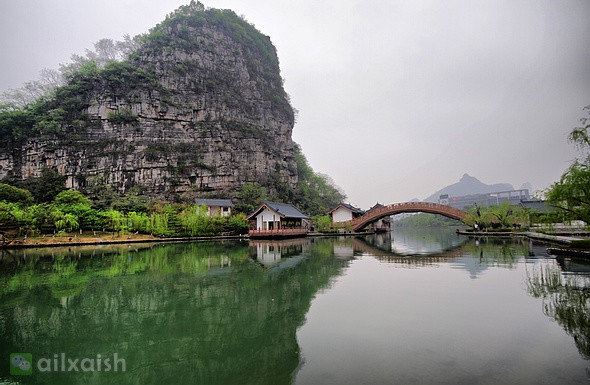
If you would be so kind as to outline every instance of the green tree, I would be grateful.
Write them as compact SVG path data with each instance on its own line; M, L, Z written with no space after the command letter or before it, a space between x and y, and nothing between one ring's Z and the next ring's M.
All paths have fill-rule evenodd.
M582 108L588 112L588 116L580 118L580 125L574 128L570 133L568 139L580 147L586 150L590 149L590 138L588 132L589 127L590 129L590 105Z
M123 196L116 199L112 202L111 207L116 210L127 213L130 212L147 212L148 210L149 201L147 197L140 195L140 191L134 188L129 191Z
M52 209L49 204L38 204L27 207L28 214L30 217L33 228L34 228L42 232L47 231L54 228L54 222L51 213Z
M61 191L65 190L65 182L67 178L59 174L55 169L47 168L42 168L40 177L33 177L25 180L20 183L20 186L30 191L37 202L51 202Z
M332 230L333 229L331 216L326 215L318 215L311 218L316 230L322 232L328 232Z
M79 191L75 190L64 190L57 195L52 204L65 214L69 214L74 216L79 225L79 228L89 230L95 230L101 228L104 223L103 219L98 211L92 208L92 204L91 200Z
M124 214L116 210L111 209L100 213L104 219L106 228L109 230L117 232L123 232L128 231L127 220Z
M60 192L55 198L54 203L58 205L80 205L91 206L91 200L79 191L69 189L71 190L65 190Z
M3 183L0 183L0 201L4 201L17 203L28 204L32 203L33 197L30 191L7 184Z
M293 202L301 209L310 215L319 215L326 214L329 210L345 200L346 196L334 183L329 176L315 172L308 163L299 146L296 146L295 154L295 158L297 166L298 182L294 193Z
M590 106L587 106L583 109L589 112L589 116L580 119L580 125L572 130L569 135L569 139L579 147L584 153L584 159L575 161L564 173L559 181L555 182L546 192L546 197L550 204L569 214L569 216L590 223L590 141L588 130L590 127Z
M233 215L228 218L225 226L225 230L234 234L243 234L248 232L249 224L246 215L243 213L238 213Z
M145 213L129 212L127 215L127 222L129 230L135 232L139 232L144 233L148 232L149 228L149 216Z
M235 207L236 211L244 213L249 214L257 208L268 196L266 189L258 184L253 182L245 182L241 187L237 194Z
M107 183L104 177L100 176L93 176L88 178L87 179L87 183L84 189L85 194L92 200L94 207L100 210L104 210L110 208L114 202L119 198L112 186Z
M590 165L586 163L574 163L562 176L558 182L554 183L546 193L547 200L554 206L573 215L576 218L584 221L590 224Z
M19 228L19 230L31 224L30 216L22 208L19 204L2 201L0 201L0 227L5 228Z
M481 228L487 228L492 227L496 228L500 227L505 228L511 228L515 226L527 226L529 221L529 215L527 211L521 207L516 205L511 205L507 202L500 203L502 204L485 207L473 207L469 210L464 222L470 225L476 224Z
M55 221L55 226L58 231L64 231L71 232L76 230L79 229L79 224L78 220L76 216L72 214L63 214L64 215L59 219Z
M215 232L214 217L208 217L206 206L193 205L188 207L179 214L179 220L183 229L188 232L191 236L203 235Z

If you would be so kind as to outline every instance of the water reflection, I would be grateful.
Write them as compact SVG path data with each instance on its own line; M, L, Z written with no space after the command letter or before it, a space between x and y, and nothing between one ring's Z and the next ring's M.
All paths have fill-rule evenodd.
M16 351L30 351L35 356L50 356L56 352L67 352L69 356L81 357L117 353L126 358L129 372L105 375L36 373L27 381L46 384L77 383L115 384L184 383L214 384L229 383L263 384L322 383L346 374L358 375L380 363L382 372L365 373L379 383L393 369L391 380L422 382L475 382L491 376L476 364L485 361L495 377L511 363L528 356L524 370L513 367L505 372L524 382L536 382L551 375L555 383L579 378L579 360L570 354L571 337L583 358L590 359L590 268L582 261L546 259L542 248L524 240L486 239L469 241L450 232L429 235L429 229L412 234L404 228L402 233L382 234L364 238L346 237L246 242L227 242L70 248L3 252L0 261L0 358ZM322 362L331 358L338 364L332 373ZM548 315L569 335L555 333L556 324L546 322ZM0 365L0 380L8 378L7 365ZM550 366L556 372L548 375L538 368ZM543 304L542 314L533 301L537 297Z
M370 244L384 251L389 251L397 255L429 255L438 254L455 248L466 242L467 238L463 236L456 234L456 228L452 227L417 228L407 227L399 227L390 232L379 234L371 235L365 238Z
M76 253L62 256L15 256L10 260L4 259L3 270L12 269L12 274L2 274L0 298L0 357L16 351L30 351L35 356L51 356L55 352L68 352L69 356L82 357L116 353L128 360L129 373L111 373L105 376L35 373L32 380L37 383L80 383L200 383L204 384L227 383L279 384L291 382L291 376L300 363L299 350L295 335L316 292L328 286L332 277L339 275L347 263L332 257L332 242L320 241L306 243L307 253L313 255L288 269L279 270L267 269L251 259L248 245L237 243L168 245L143 249L121 250L95 258L79 258ZM1 365L0 379L7 376L7 365ZM292 251L293 245L279 247L283 251ZM21 261L17 268L8 267L16 260ZM294 249L303 251L303 245L296 245ZM302 255L291 255L285 261Z
M466 237L456 234L453 228L418 229L414 228L401 228L389 233L373 235L361 238L356 238L353 242L355 251L368 254L377 257L380 261L392 263L407 267L414 267L433 266L439 263L448 262L452 267L468 271L470 278L475 279L491 267L497 267L514 268L519 257L533 254L531 242L525 239L497 238L492 237L469 241Z
M590 359L590 265L586 262L570 259L558 258L558 265L545 263L534 265L527 272L527 290L532 296L543 299L543 313L554 319L568 334L572 336L579 351L585 358Z
M262 266L270 267L281 263L281 261L289 263L289 261L285 261L284 258L295 257L301 257L304 253L308 253L311 242L311 239L301 238L295 239L271 240L262 240L250 241L251 254Z

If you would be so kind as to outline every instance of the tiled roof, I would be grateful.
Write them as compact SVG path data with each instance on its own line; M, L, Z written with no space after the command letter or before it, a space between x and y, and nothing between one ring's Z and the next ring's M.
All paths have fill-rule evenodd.
M384 207L383 205L378 202L368 210L366 211L368 212L379 208Z
M197 198L194 202L198 205L212 206L229 207L233 207L233 203L232 203L231 199L213 199L201 198Z
M310 217L303 213L291 204L282 203L274 202L264 201L262 206L252 213L248 218L250 218L258 214L265 206L278 213L283 217L292 218L301 218L306 219Z
M329 212L330 213L331 213L340 207L344 207L350 210L351 212L359 214L363 214L365 212L361 209L346 203L341 202L343 203L341 203Z

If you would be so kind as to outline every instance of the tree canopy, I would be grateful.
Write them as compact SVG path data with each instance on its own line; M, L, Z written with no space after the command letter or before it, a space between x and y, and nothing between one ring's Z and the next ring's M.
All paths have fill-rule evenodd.
M590 127L590 105L583 109L588 112L588 116L584 117L580 119L580 125L572 130L569 135L569 139L580 148L583 153L583 158L575 161L564 173L561 177L559 181L556 182L547 190L546 195L547 200L554 206L569 213L573 217L584 221L590 224L590 141L588 130Z

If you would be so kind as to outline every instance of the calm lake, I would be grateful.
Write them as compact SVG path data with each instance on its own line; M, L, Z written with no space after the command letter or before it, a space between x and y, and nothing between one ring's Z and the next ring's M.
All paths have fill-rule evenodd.
M350 237L251 242L224 242L45 249L2 252L0 265L0 382L35 384L383 384L433 383L560 384L589 383L590 371L590 266L575 260L550 258L543 247L525 240L493 239L475 241L456 235L453 229L399 229L391 233L358 238ZM30 353L31 368L23 366L28 375L12 376L10 370L10 353Z

